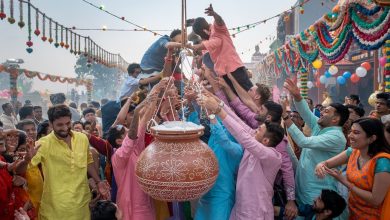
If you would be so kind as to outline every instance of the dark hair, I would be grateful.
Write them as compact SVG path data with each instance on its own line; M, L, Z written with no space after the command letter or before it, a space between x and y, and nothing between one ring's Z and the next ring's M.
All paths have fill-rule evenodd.
M334 108L335 108L336 111L334 112L339 116L340 116L339 124L338 125L342 127L348 119L349 117L349 111L347 107L342 104L338 103L333 103L329 105Z
M50 96L50 100L53 105L64 104L64 103L66 99L66 97L64 93L58 93L54 94L51 94Z
M82 122L80 121L75 121L72 123L72 127L73 127L77 124L80 124L84 127Z
M48 130L49 126L49 121L47 120L44 121L38 124L37 133L37 140L38 140L43 137L47 135Z
M208 40L209 39L209 35L204 32L204 29L208 29L209 27L209 25L205 18L201 17L199 17L195 19L193 25L192 24L193 30L193 32L198 35L204 40Z
M342 213L346 207L347 204L346 203L343 197L341 196L336 192L332 190L327 189L323 189L321 192L321 200L323 201L325 210L329 210L333 213L328 217L333 218L334 218L342 214Z
M117 209L117 208L113 202L106 200L100 200L98 201L97 201L96 205L92 207L91 212L91 220L117 220L116 216L115 216Z
M4 103L3 105L2 103L2 108L4 112L7 107L8 106L12 104L10 103Z
M355 94L351 94L349 97L350 99L356 101L357 105L358 104L360 103L360 99L358 95Z
M84 102L80 104L80 109L82 106L86 106L87 107L88 106L87 103Z
M118 126L118 125L114 127L110 127L110 128L105 135L107 141L115 148L121 147L116 143L117 138L118 139L121 138L122 135L125 134L125 129L123 126L120 130Z
M141 68L139 64L137 63L133 63L129 64L129 65L127 69L129 75L132 75L135 71L135 70L139 68L139 69Z
M94 108L99 109L100 107L100 103L96 101L91 101L90 103Z
M82 112L83 116L84 116L89 113L97 114L96 113L96 111L92 108L87 108Z
M27 143L27 136L26 132L22 131L19 131L18 134L18 144L15 150L17 151L20 146Z
M42 109L42 107L40 106L33 106L33 110Z
M376 140L368 146L368 152L367 154L371 157L373 157L379 153L383 152L390 153L390 148L384 136L384 127L380 120L372 118L364 117L366 118L361 118L353 122L352 125L356 123L360 125L360 126L366 134L367 137L370 137L374 135L376 136Z
M23 107L19 109L19 114L20 120L24 120L25 119L29 116L33 116L33 107L31 106L23 106Z
M71 107L75 109L77 109L77 106L75 102L71 102L69 105L69 107Z
M264 137L266 137L270 139L269 145L272 147L275 147L283 140L284 136L284 131L280 124L278 123L272 123L274 122L268 123L267 122L265 123L266 127L266 132L264 135Z
M271 93L271 92L267 85L258 83L256 83L257 88L256 92L261 96L260 100L260 104L263 104L270 99Z
M65 104L61 104L59 105L55 105L49 108L47 114L50 122L52 123L57 119L61 118L62 117L70 117L71 119L72 115L71 112L68 106L64 105Z
M181 34L181 30L177 29L174 29L171 33L169 37L172 39L176 36Z
M389 98L390 100L390 94L386 92L381 92L383 93L379 93L376 95L376 99L383 99L387 101Z
M283 109L281 105L276 103L272 101L267 101L263 104L266 109L267 107L268 113L269 116L270 114L271 118L271 122L275 122L277 123L281 121L281 117L283 112Z
M84 121L86 122L82 123L83 128L85 131L85 127L88 125L92 125L92 122L88 121Z
M36 126L35 122L31 119L25 119L20 121L16 124L16 128L19 130L25 131L23 130L24 126L29 125L34 125L35 128Z
M3 122L0 121L0 127L3 127Z
M365 110L364 109L354 105L347 105L345 106L349 109L351 109L356 112L359 116L359 117L363 117L365 113Z

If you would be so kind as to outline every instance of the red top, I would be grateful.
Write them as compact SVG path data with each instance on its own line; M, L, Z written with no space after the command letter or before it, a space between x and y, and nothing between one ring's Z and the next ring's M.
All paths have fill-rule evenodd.
M6 167L2 167L1 169L0 167L0 213L1 219L8 220L13 220L14 218L14 196L12 196L12 177L9 173ZM6 162L5 161L5 160L0 154L0 161Z

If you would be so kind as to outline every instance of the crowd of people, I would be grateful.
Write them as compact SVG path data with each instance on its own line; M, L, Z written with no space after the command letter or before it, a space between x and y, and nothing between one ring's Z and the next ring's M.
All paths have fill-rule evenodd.
M16 110L10 102L2 105L3 113L0 118L0 219L9 220L46 219L95 220L214 219L248 220L257 219L390 219L390 119L390 93L377 93L375 109L367 115L363 109L358 96L353 94L346 98L345 103L332 103L326 106L315 105L310 98L303 98L295 82L287 78L283 88L291 94L277 102L273 101L270 89L265 85L251 82L250 77L235 49L223 19L213 9L211 5L206 10L207 15L214 17L214 23L209 25L203 17L192 20L193 32L201 37L193 47L194 64L198 69L196 78L184 79L178 64L182 61L174 49L181 47L181 32L175 29L170 36L164 36L149 48L140 64L130 64L128 68L128 78L123 85L117 100L104 99L100 102L82 103L79 107L74 103L67 103L64 93L50 95L51 105L47 112L47 119L43 118L42 107L28 104ZM211 189L196 201L181 202L175 207L173 203L154 200L142 190L135 175L135 167L139 155L154 140L149 131L152 122L157 124L176 120L185 120L205 126L204 134L201 138L214 152L218 161L219 173L216 182Z

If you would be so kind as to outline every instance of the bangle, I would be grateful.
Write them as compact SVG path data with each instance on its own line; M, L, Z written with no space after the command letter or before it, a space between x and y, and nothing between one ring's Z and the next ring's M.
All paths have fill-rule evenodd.
M287 114L281 118L285 121L289 119L291 117Z
M164 58L165 62L172 62L174 60L172 58L166 57Z

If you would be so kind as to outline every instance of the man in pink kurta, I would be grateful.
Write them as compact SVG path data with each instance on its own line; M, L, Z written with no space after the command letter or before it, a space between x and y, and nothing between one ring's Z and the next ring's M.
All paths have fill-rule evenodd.
M142 191L136 179L135 172L136 161L145 147L144 140L145 132L145 128L141 127L138 131L137 139L131 140L127 134L121 146L112 156L112 164L118 188L117 197L117 205L123 213L123 220L155 220L156 216L153 201L147 194Z
M217 114L221 118L224 125L244 149L244 154L239 167L236 189L236 200L230 216L230 220L245 220L249 219L253 220L274 219L274 214L272 201L273 195L273 185L277 174L282 165L282 156L275 148L266 146L259 142L258 131L253 130L242 121L226 104L223 108L218 110L221 106L217 107L216 101L211 98L204 98L199 102L207 108ZM280 128L281 131L279 132L280 140L275 140L272 146L276 146L283 139L283 129Z
M209 24L203 17L195 18L193 25L193 31L202 38L202 42L191 47L195 50L201 50L206 49L209 53L211 59L214 65L214 70L218 75L223 77L230 87L234 90L234 88L231 82L228 78L226 74L231 73L232 75L246 91L249 91L253 86L245 67L238 54L235 48L229 32L223 19L213 9L211 4L206 10L206 14L214 17L214 24Z

